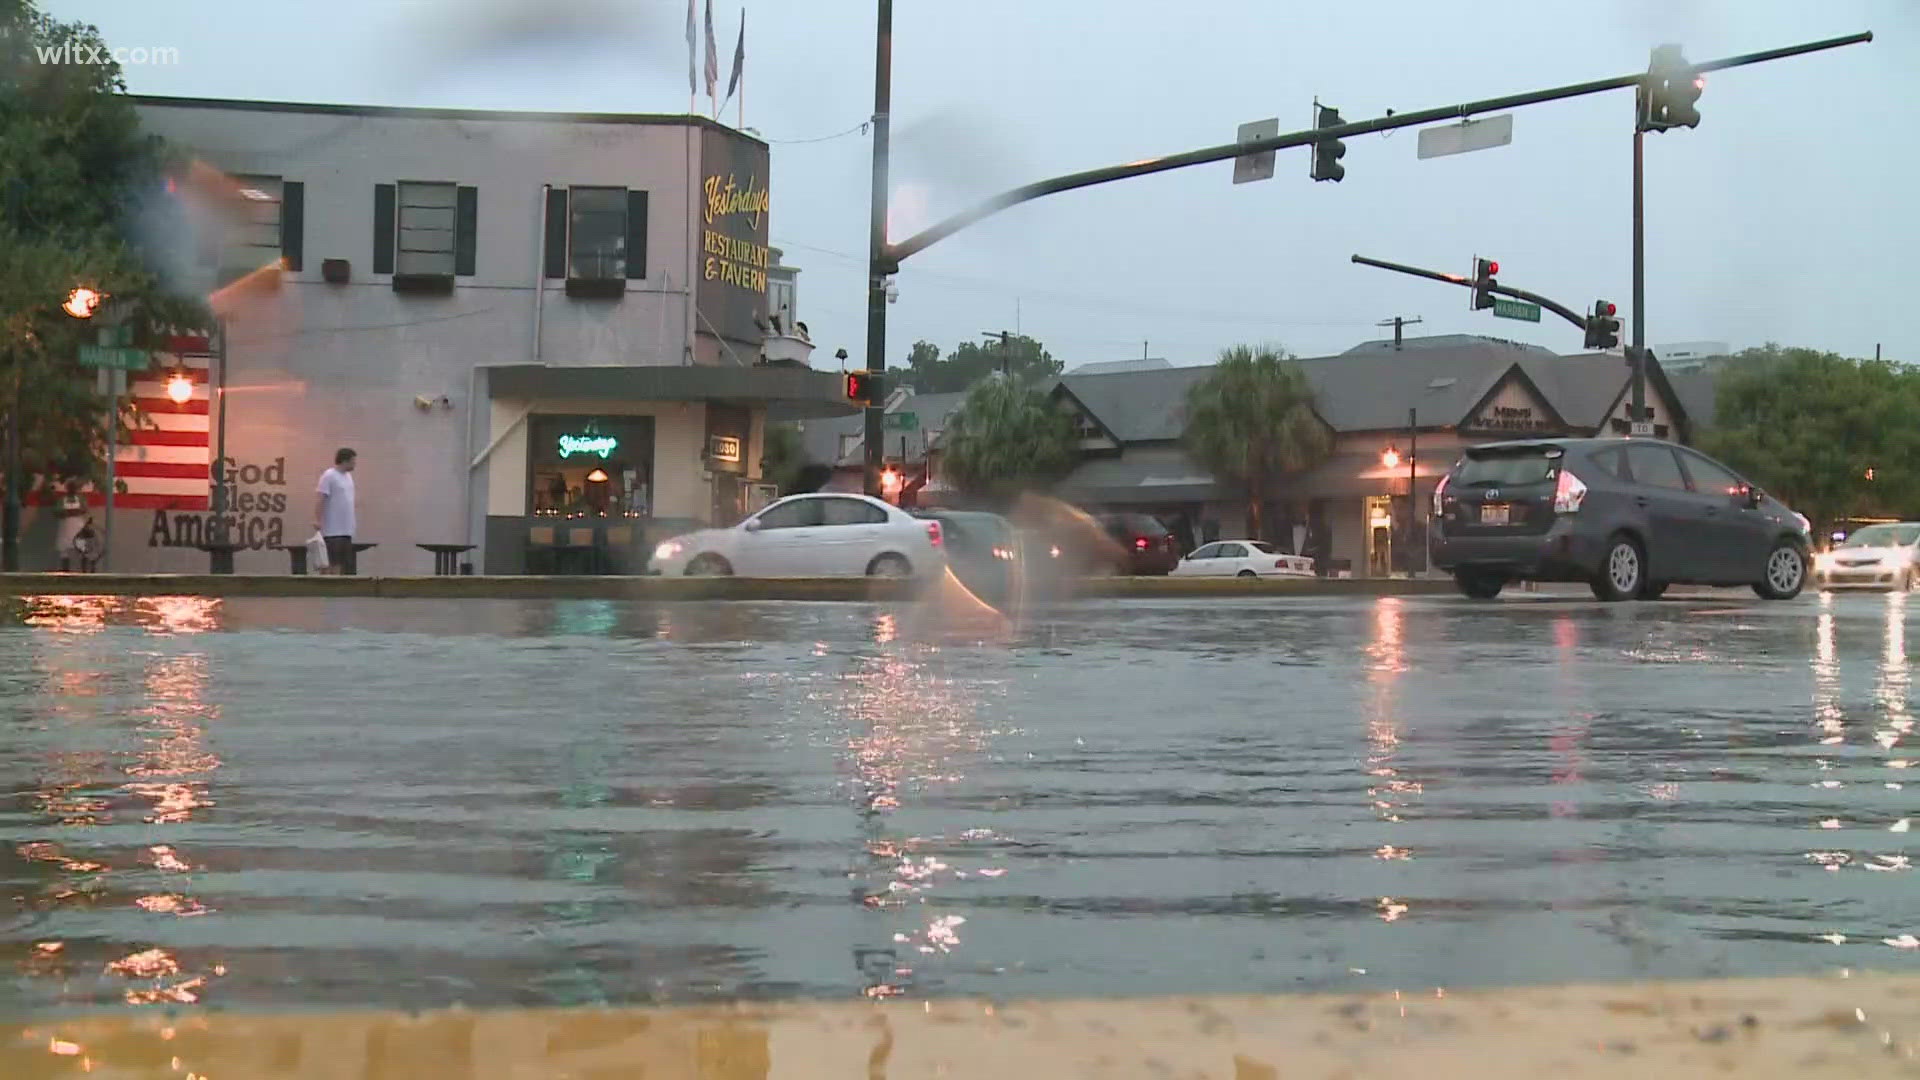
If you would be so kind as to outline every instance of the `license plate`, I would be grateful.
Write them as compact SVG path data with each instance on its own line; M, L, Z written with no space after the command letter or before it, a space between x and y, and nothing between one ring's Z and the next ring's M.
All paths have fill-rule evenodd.
M1510 520L1510 504L1495 503L1482 505L1480 509L1480 522L1484 525L1508 525Z

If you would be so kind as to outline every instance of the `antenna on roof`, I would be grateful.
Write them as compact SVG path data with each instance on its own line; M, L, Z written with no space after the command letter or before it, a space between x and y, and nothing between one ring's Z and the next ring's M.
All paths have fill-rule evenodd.
M1403 326L1421 323L1423 321L1420 317L1407 318L1396 316L1375 324L1382 327L1391 325L1394 330L1394 349L1398 351L1402 349L1403 335Z

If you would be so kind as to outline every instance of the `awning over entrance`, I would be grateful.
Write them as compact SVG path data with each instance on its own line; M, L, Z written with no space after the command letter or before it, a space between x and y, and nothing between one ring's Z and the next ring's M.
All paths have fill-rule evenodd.
M770 420L782 420L850 415L857 409L845 399L844 382L839 374L789 367L634 366L630 367L562 367L535 365L486 367L492 397L551 398L594 398L654 401L721 401L766 406Z
M1208 501L1222 496L1211 474L1193 463L1179 448L1152 448L1129 451L1121 456L1087 459L1057 486L1055 493L1070 501L1111 505L1140 505Z

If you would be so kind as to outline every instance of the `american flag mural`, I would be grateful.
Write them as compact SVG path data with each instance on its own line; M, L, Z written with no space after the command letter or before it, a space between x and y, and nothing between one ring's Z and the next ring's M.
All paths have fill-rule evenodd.
M211 505L211 357L208 339L202 335L176 335L166 340L148 371L128 374L128 391L143 416L121 427L115 459L116 476L122 489L115 501L119 508L206 511ZM193 384L190 399L177 403L168 396L168 382L178 373ZM102 494L95 493L92 499L103 503Z

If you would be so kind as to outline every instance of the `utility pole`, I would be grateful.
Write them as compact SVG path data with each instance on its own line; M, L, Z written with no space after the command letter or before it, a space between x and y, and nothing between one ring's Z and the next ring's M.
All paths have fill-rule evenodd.
M1408 464L1409 486L1409 521L1411 534L1422 536L1422 557L1418 569L1424 571L1430 558L1428 543L1420 523L1420 504L1417 487L1417 408L1409 407L1409 445ZM1408 561L1409 575L1416 570L1410 551Z
M879 400L869 403L864 414L864 492L871 497L882 497L883 417L886 397L885 362L887 287L889 277L897 270L898 260L888 251L887 230L889 167L892 0L878 0L877 9L869 258L867 358L866 369L876 375L880 390Z
M1631 377L1629 433L1637 433L1637 425L1644 420L1645 356L1645 288L1644 183L1643 172L1644 150L1644 131L1641 121L1646 105L1647 89L1644 84L1636 89L1632 160L1632 347L1629 353Z
M1394 330L1394 351L1401 351L1403 343L1403 326L1417 324L1423 321L1420 317L1406 318L1396 316L1388 320L1383 320L1375 325L1383 327L1391 325Z
M992 339L997 339L1000 347L1000 371L1003 378L1011 378L1011 356L1010 341L1013 333L1004 330L1000 331L981 331L982 336Z

